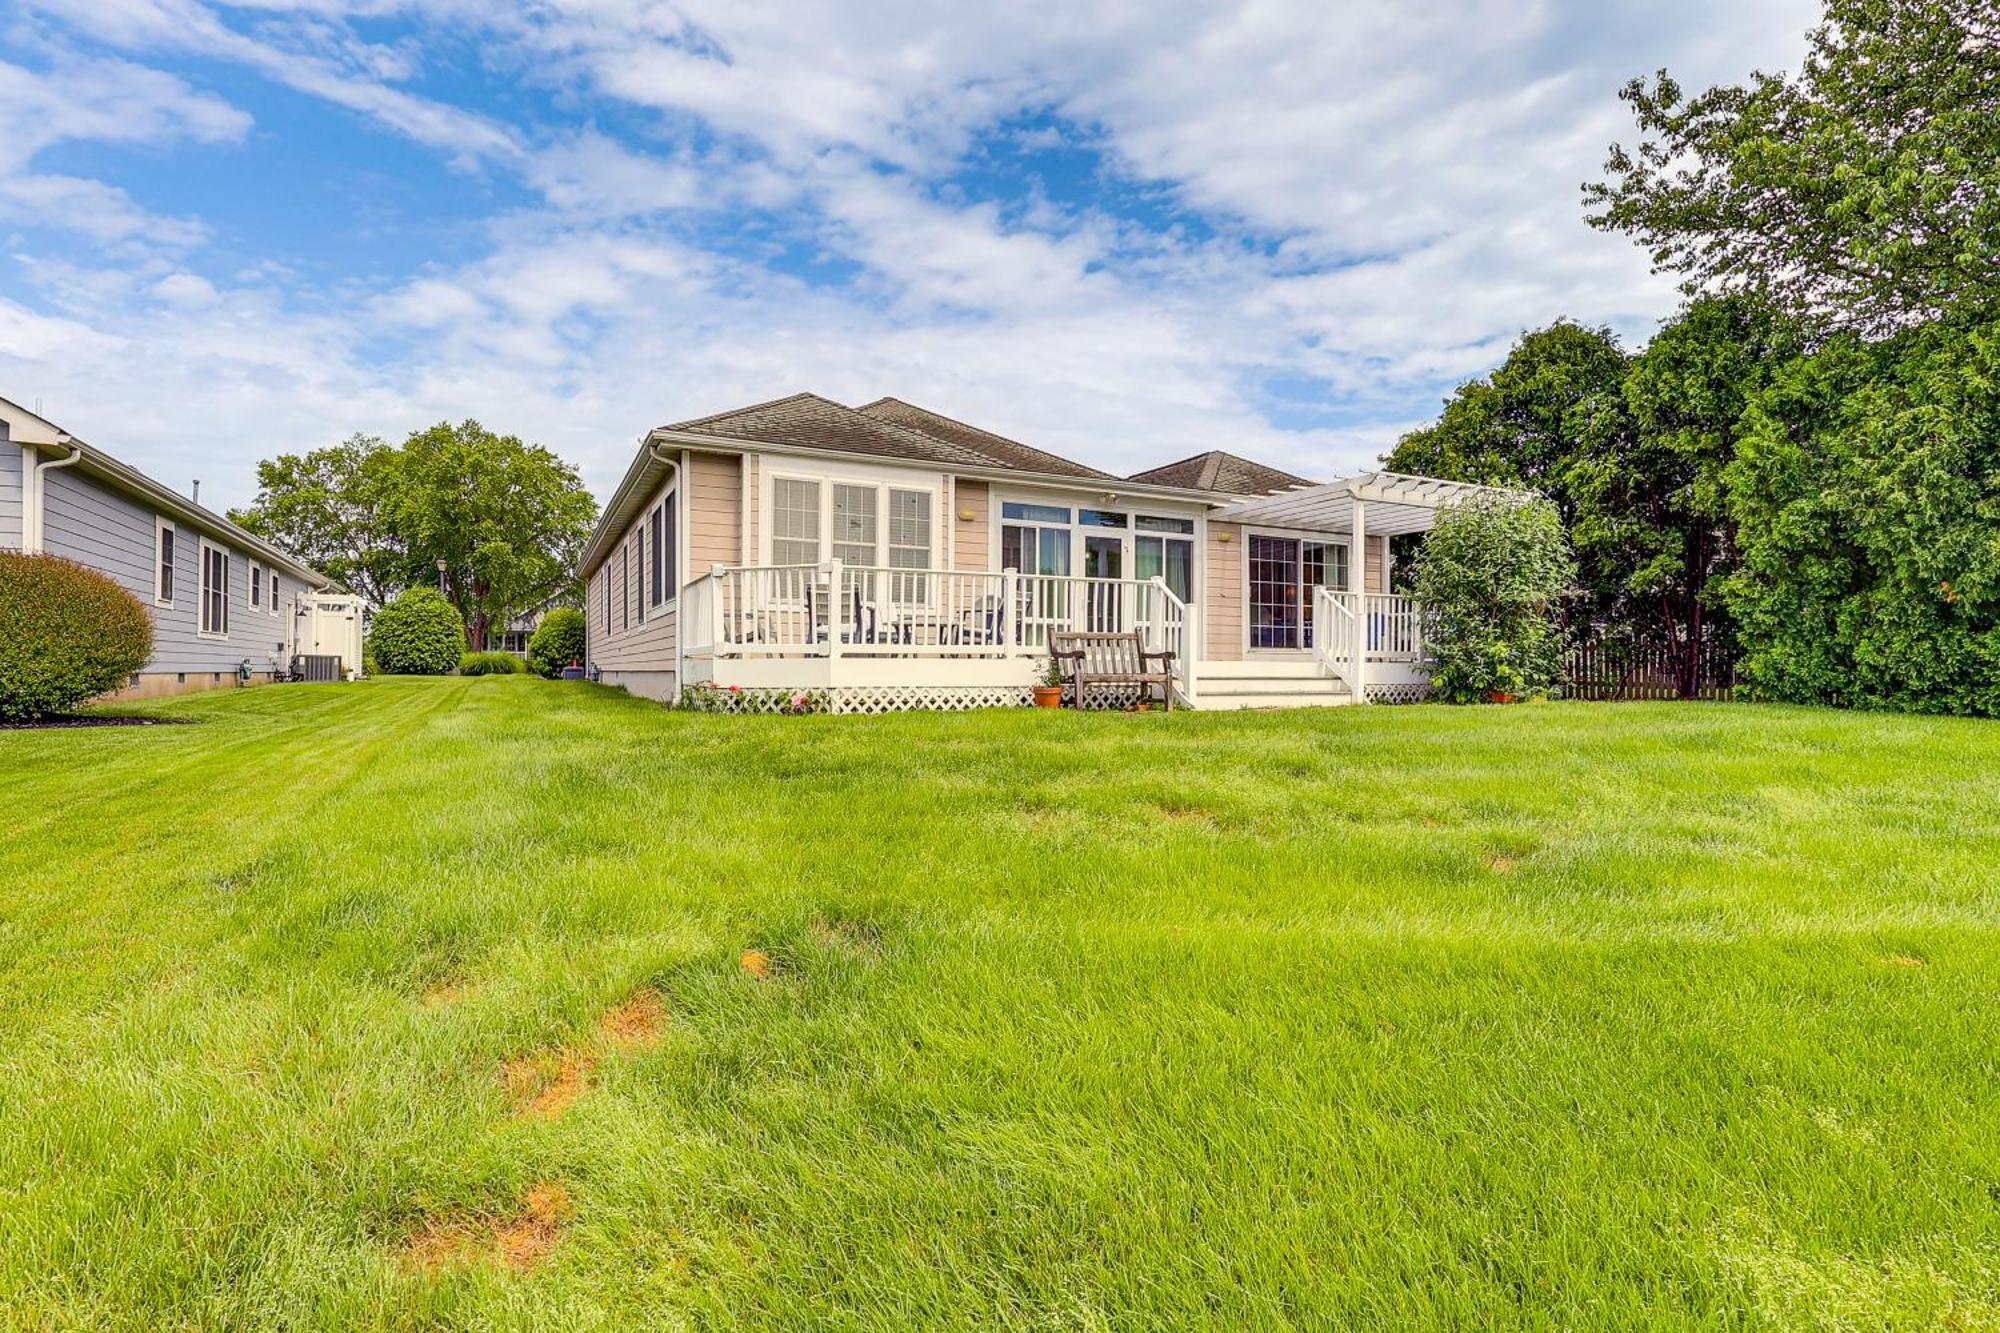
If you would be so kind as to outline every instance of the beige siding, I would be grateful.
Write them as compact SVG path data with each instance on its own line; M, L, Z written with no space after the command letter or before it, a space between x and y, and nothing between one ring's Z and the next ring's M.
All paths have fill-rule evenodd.
M632 539L658 497L656 492L638 510L639 517L619 535L619 539L590 580L586 610L591 664L603 671L608 683L621 684L620 673L639 672L670 675L676 668L676 605L655 606L640 607L636 599L638 578L628 590L627 571L637 555ZM606 582L610 589L610 624L606 630Z
M1244 624L1246 587L1243 566L1243 536L1240 525L1210 522L1207 526L1207 539L1202 576L1202 633L1208 660L1239 661L1243 656Z
M740 508L744 530L742 534L739 564L752 565L759 563L757 540L758 531L759 455L745 453L741 456L740 481L745 495L750 497L750 503Z
M1364 591L1368 593L1383 593L1387 591L1385 579L1388 539L1385 535L1374 535L1366 538L1367 558L1364 570Z
M742 467L736 455L692 454L689 461L686 551L689 563L683 581L689 581L707 574L715 564L738 563L742 547Z
M947 516L953 535L952 567L959 570L984 571L989 568L990 523L989 517L990 491L986 482L958 478L955 484L954 512ZM967 521L960 518L961 513L969 513L974 516Z

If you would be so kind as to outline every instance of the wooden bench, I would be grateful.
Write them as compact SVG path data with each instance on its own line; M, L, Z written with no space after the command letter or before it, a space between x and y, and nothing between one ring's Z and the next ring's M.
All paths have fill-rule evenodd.
M1076 632L1052 631L1049 637L1051 657L1057 662L1072 690L1076 708L1082 708L1086 689L1093 686L1139 684L1144 699L1147 687L1158 685L1167 712L1173 709L1172 650L1148 650L1137 633Z

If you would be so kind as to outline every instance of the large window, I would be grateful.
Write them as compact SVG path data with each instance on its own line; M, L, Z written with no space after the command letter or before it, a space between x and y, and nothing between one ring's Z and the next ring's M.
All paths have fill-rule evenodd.
M279 613L280 607L280 597L279 576L275 570L269 572L269 609L271 614L275 615Z
M170 521L156 518L156 604L165 607L172 607L175 595L175 530Z
M1347 545L1252 534L1249 539L1250 647L1257 649L1295 649L1311 647L1312 598L1315 587L1345 589L1348 585L1348 554Z
M1142 580L1162 577L1170 590L1184 602L1192 602L1193 541L1194 523L1192 519L1141 515L1136 518L1135 551L1135 576Z
M777 565L817 564L819 560L820 506L820 487L818 482L778 478L773 481L772 560Z
M1071 509L1061 506L1012 502L1002 504L1002 568L1015 570L1022 574L1069 575L1071 568Z
M200 548L201 558L199 632L204 635L222 637L228 634L228 559L225 550L203 542Z
M663 573L663 598L678 598L678 558L676 496L670 495L660 509L662 537L660 544Z
M247 603L253 610L262 607L264 590L262 566L253 561L248 563L248 591Z

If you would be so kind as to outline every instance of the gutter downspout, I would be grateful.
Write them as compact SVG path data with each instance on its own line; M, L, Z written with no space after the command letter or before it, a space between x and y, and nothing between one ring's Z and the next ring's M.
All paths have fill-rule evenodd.
M38 554L43 552L45 473L52 470L69 467L82 460L83 450L70 442L70 437L63 433L57 442L69 446L72 452L68 458L35 461L29 469L24 490L22 548L25 553ZM30 450L27 456L34 456Z

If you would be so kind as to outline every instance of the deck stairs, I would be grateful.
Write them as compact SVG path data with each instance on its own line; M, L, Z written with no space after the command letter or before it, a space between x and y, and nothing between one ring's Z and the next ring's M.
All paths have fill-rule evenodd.
M1354 702L1346 683L1327 674L1311 660L1255 659L1237 662L1204 661L1196 666L1196 708L1211 711L1339 706Z

